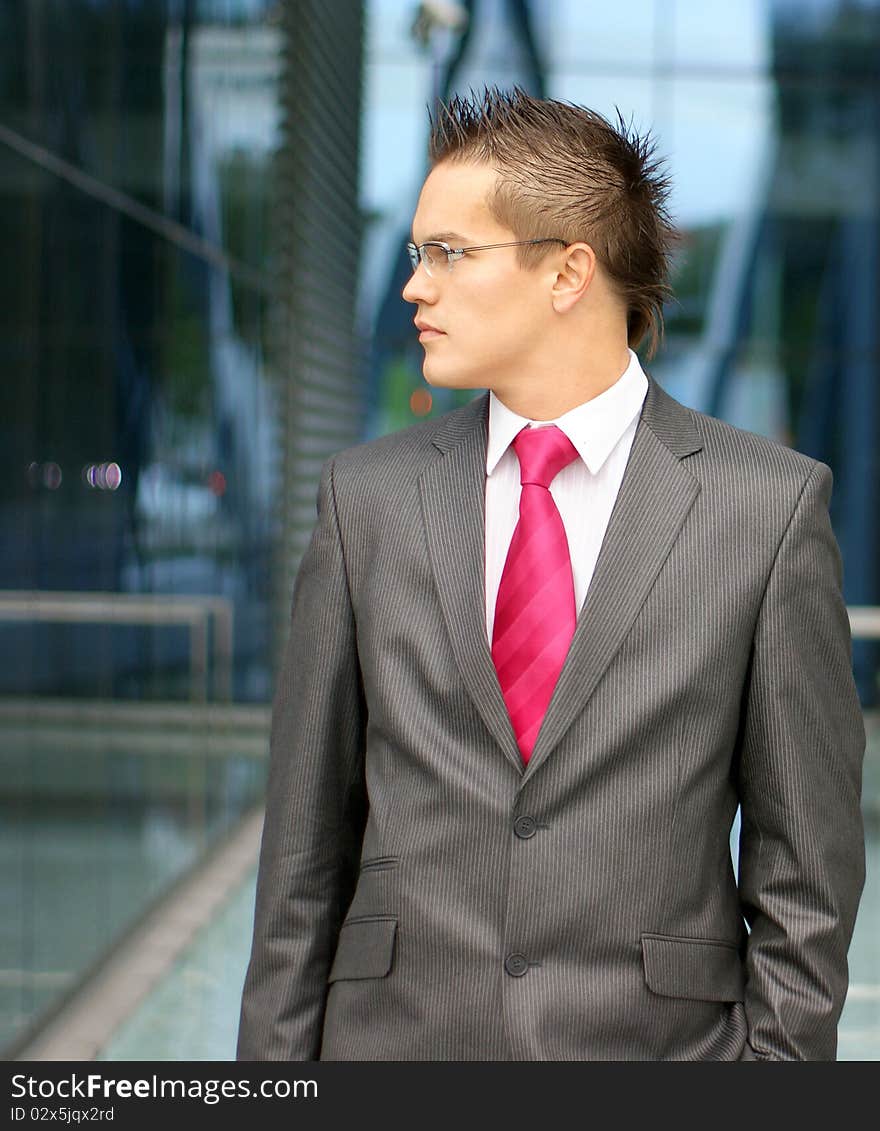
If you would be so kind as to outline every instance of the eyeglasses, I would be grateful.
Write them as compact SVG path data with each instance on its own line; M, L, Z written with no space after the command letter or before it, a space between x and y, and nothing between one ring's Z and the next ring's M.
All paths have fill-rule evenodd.
M553 237L460 248L453 248L444 242L430 241L417 246L411 242L406 244L414 273L418 268L420 263L424 266L427 274L432 277L441 269L445 259L447 270L451 271L454 263L463 257L465 253L511 246L519 246L555 242L565 245L566 241Z

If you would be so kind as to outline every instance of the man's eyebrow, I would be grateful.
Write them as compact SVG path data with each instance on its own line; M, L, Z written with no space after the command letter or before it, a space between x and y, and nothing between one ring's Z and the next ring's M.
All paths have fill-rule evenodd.
M453 241L466 244L468 241L468 237L459 233L452 231L444 231L428 235L422 242L426 243L436 241L448 242ZM414 236L411 235L412 242L415 243Z

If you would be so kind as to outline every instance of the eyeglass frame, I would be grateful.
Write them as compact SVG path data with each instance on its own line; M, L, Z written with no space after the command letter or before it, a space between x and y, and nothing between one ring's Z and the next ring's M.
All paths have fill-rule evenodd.
M522 241L513 241L488 245L477 245L468 247L454 248L442 241L426 241L418 246L411 242L407 242L406 247L410 257L413 274L417 271L419 266L423 265L429 277L433 277L429 266L423 256L423 250L427 247L434 247L442 249L446 255L447 261L447 271L451 272L454 263L460 259L468 252L494 249L503 247L533 245L549 242L556 242L566 246L567 242L558 237L546 237Z

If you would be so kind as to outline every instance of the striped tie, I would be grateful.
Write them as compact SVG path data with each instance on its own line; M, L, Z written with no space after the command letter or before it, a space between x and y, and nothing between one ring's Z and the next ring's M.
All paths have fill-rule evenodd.
M570 557L564 526L548 487L560 470L577 458L577 451L562 431L554 426L539 428L523 428L512 443L520 464L521 490L519 516L503 570L497 598L493 632L492 657L524 763L528 762L574 633L576 613Z

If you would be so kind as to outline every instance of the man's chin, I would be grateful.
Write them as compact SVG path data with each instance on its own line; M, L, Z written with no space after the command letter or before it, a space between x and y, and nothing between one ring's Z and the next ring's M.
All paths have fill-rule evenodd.
M423 376L426 383L433 388L442 388L467 390L471 389L475 390L485 388L477 375L458 372L445 372L439 371L426 362L423 366Z

